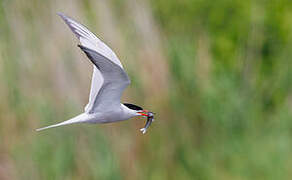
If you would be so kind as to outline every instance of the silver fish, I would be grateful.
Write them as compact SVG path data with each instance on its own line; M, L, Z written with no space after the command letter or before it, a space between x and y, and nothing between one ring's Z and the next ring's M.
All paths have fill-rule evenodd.
M153 112L149 112L147 113L148 117L146 123L143 129L142 127L140 130L144 135L146 133L148 128L149 128L151 124L154 120L154 113Z

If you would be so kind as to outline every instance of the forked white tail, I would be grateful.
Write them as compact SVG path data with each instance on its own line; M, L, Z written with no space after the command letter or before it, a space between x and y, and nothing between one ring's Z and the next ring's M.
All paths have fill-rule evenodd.
M38 131L39 131L55 127L59 127L60 126L72 124L86 122L88 119L88 115L83 113L79 115L66 121L63 121L63 122L52 125L45 127L37 129L35 130Z

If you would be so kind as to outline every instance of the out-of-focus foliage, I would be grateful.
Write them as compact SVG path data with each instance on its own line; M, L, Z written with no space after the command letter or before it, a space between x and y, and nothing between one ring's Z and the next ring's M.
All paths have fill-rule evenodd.
M241 179L290 179L292 164L292 123L291 118L292 96L291 48L292 44L292 4L291 0L242 1L220 0L152 0L148 1L122 0L78 1L0 0L0 179L152 179ZM116 124L88 125L75 125L53 129L39 133L34 132L35 128L66 120L80 113L87 102L90 85L92 66L83 53L76 47L77 41L69 29L55 13L62 12L83 23L109 45L118 54L132 81L131 85L124 94L123 101L138 104L157 113L156 120L145 136L137 130L144 125L144 121L138 118Z

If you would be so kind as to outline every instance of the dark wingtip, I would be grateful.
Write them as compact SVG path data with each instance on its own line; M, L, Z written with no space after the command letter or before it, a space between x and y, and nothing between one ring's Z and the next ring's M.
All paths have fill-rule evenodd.
M57 15L59 15L67 24L67 20L69 17L64 14L60 12L58 12Z
M82 51L89 49L84 46L80 44L76 45L82 50L84 50Z
M84 46L80 44L76 45L84 52L85 52L85 53L88 57L90 54L88 52L88 48L87 48Z
M94 51L80 44L77 45L81 50L86 51Z

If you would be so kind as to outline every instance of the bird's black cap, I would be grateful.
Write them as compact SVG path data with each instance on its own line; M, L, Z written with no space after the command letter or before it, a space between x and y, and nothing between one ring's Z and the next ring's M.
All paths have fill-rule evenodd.
M136 105L127 103L123 103L124 105L130 109L135 110L142 110L144 109Z

